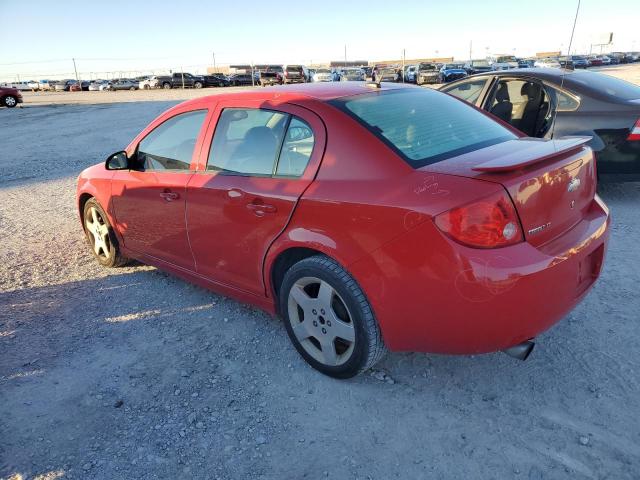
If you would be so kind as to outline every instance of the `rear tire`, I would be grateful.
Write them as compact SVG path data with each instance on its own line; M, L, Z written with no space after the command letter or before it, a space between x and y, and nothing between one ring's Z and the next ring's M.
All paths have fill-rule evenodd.
M9 108L13 108L17 106L18 102L17 98L12 95L8 95L2 98L2 105Z
M83 211L83 225L87 241L95 257L101 265L109 268L123 266L128 262L128 259L121 254L116 236L109 222L106 214L96 199L92 198L85 203Z
M193 86L195 89L199 89L203 86L201 82L195 82Z
M314 368L322 373L335 378L350 378L372 367L383 357L386 351L381 332L369 303L360 287L350 274L332 259L323 255L317 255L302 260L292 266L286 273L280 290L279 305L289 337L300 355Z
M162 84L162 88L165 89L170 89L172 88L170 83L166 82Z

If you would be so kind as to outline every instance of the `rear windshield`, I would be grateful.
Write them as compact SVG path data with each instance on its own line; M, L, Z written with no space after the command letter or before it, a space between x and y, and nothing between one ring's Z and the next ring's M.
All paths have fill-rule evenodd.
M353 117L394 150L415 169L475 150L516 138L518 138L509 130L463 102L440 92L419 88L409 88L370 93L333 100L331 103Z
M609 96L624 100L631 100L640 99L640 88L636 85L614 77L609 75L593 72L572 72L570 76L571 81L578 83L592 90L603 93Z

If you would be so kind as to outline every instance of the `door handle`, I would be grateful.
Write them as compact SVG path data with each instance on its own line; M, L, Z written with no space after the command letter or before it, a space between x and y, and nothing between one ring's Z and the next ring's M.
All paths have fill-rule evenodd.
M166 191L160 193L160 197L164 199L165 201L170 202L179 198L179 194L177 193L166 190Z
M273 213L277 212L277 208L273 205L268 204L264 204L261 200L257 199L250 203L245 206L250 210L251 210L258 216L262 216L266 213Z

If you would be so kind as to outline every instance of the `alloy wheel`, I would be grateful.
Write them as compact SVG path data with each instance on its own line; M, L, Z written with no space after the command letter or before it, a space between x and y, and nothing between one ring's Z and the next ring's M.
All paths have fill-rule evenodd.
M14 107L16 104L17 103L15 98L11 96L9 96L5 98L5 105L9 107Z
M109 260L111 253L111 244L109 234L108 227L97 208L92 206L87 211L85 222L85 226L92 247L96 256L102 259Z
M317 361L328 366L338 366L347 362L353 353L355 342L355 329L351 314L344 301L332 286L327 282L315 277L303 277L296 281L291 288L288 297L288 316L294 334L306 352Z

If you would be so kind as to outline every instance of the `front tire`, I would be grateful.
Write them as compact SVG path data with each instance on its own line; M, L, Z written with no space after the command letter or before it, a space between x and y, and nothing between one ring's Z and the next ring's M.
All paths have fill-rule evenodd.
M195 89L201 89L203 86L201 82L195 82L193 86L194 86Z
M18 102L17 98L15 96L11 95L6 95L2 100L2 105L3 105L9 108L13 108L17 106Z
M166 82L165 83L164 82L162 86L163 88L164 89L171 89L172 87L170 83Z
M122 266L127 263L128 259L121 255L119 248L117 239L106 214L98 202L93 197L85 203L83 211L83 223L85 235L93 253L101 265L109 268Z
M292 266L285 275L280 291L279 305L290 339L301 356L314 368L326 375L337 378L350 378L370 368L380 360L386 351L380 330L368 301L356 281L337 262L323 255L318 255L301 260Z

